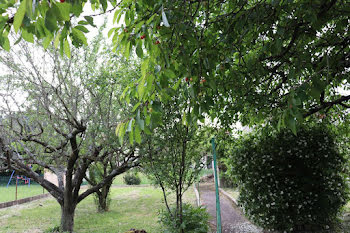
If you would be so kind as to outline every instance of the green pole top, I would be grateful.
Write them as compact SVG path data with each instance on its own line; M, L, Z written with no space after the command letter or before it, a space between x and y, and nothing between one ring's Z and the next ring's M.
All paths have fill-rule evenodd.
M221 233L222 232L221 217L220 201L219 196L218 177L217 170L216 152L215 145L215 140L214 136L211 140L212 144L214 168L214 178L215 182L216 200L216 209L217 227L217 233Z

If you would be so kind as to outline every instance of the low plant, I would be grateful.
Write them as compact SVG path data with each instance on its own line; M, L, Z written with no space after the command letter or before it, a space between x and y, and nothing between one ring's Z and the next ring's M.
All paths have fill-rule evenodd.
M128 173L127 172L123 178L124 179L124 183L128 185L139 185L141 182L141 180L137 173L131 172Z
M180 223L180 219L176 212L176 207L170 208L171 212L162 210L159 215L159 221L162 225L164 229L164 232L169 233L179 233L183 232L190 233L207 233L209 230L209 226L208 222L209 220L209 215L204 207L200 206L201 207L195 207L189 204L183 204L182 209L182 223Z

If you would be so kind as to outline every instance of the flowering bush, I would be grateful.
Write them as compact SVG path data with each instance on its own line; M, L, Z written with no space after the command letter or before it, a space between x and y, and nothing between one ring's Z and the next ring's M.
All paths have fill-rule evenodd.
M318 230L329 227L336 222L338 215L348 196L348 185L346 181L346 162L345 155L339 152L333 136L324 126L300 129L297 136L287 131L269 133L262 131L254 133L240 139L233 151L230 164L232 173L238 181L240 192L239 201L248 217L257 224L265 228L290 232L301 230Z

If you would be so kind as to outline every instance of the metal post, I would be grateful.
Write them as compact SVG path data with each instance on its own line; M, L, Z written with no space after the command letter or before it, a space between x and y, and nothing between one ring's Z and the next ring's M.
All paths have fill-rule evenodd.
M10 183L12 178L15 171L14 169L13 171L10 178L6 187L8 188L8 187Z
M18 180L18 176L16 176L16 186L15 199L17 202L17 188Z
M216 209L217 227L217 233L222 233L221 218L220 201L219 196L218 179L216 167L217 167L216 158L215 140L215 138L212 138L211 140L213 153L214 169L215 191L216 189Z

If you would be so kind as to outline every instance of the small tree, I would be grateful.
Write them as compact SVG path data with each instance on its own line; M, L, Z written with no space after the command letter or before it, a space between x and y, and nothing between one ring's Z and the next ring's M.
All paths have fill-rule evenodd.
M183 193L190 187L197 177L202 167L201 158L201 149L197 144L199 139L196 136L196 127L188 122L184 122L181 117L181 110L188 111L188 108L180 102L180 98L176 98L157 108L158 111L164 111L161 119L162 125L157 128L156 132L149 137L147 142L148 146L147 151L143 160L142 165L146 173L151 176L162 189L165 203L168 213L173 224L167 227L170 229L176 229L176 232L186 232L186 228L183 224L184 220L183 209ZM167 190L175 193L176 198L176 202L174 210L170 206L167 197Z
M319 231L330 226L335 223L341 208L346 202L348 198L347 170L346 155L340 152L333 135L324 124L316 126L299 129L297 136L288 131L270 132L271 129L248 135L237 143L231 155L231 170L238 181L240 192L239 200L249 218L259 225L265 228L291 232L306 231L314 230Z

